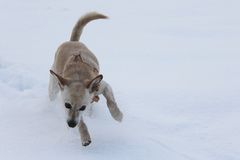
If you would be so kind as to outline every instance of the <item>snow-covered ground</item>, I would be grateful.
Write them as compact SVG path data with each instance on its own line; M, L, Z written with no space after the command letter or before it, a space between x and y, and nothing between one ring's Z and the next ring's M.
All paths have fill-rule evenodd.
M139 1L135 0L107 1L51 0L34 1L26 0L0 0L0 7L0 99L0 159L70 159L77 158L87 160L136 160L235 160L240 160L240 45L240 2L236 0L204 0L200 1L188 0L157 0ZM69 40L72 27L80 16L89 11L96 11L108 15L111 19L94 21L85 28L81 41L85 43L98 57L104 77L113 87L119 106L124 113L124 119L122 123L117 123L112 119L102 97L100 102L94 106L96 112L90 117L85 117L92 139L92 144L82 148L78 131L67 127L60 98L51 104L48 99L47 90L49 71L56 49L60 43Z

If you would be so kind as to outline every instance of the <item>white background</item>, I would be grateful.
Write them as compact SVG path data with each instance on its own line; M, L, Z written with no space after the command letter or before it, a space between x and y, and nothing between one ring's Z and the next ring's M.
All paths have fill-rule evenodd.
M190 0L153 0L143 1L131 0L112 1L48 0L35 1L25 0L0 0L0 142L0 159L57 159L112 160L141 160L228 160L240 160L240 154L240 62L240 13L239 8L240 4L239 0L204 0L200 1ZM106 80L112 85L118 104L124 114L124 119L122 123L115 122L111 117L102 96L100 102L94 106L95 111L92 117L85 117L93 142L87 147L82 147L77 130L68 128L66 122L60 98L51 104L48 99L47 92L49 70L57 47L63 42L69 40L72 28L79 17L89 11L97 11L109 16L110 20L99 20L92 22L86 26L81 39L95 54L100 62L101 72Z

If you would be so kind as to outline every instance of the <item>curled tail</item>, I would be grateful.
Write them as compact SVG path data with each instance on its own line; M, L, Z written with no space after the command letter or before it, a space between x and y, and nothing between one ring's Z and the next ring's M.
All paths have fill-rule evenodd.
M78 20L73 29L71 36L70 41L79 41L81 34L82 33L83 29L87 23L93 20L100 19L104 19L108 18L108 17L102 14L95 12L91 12L89 13L88 13L83 16Z

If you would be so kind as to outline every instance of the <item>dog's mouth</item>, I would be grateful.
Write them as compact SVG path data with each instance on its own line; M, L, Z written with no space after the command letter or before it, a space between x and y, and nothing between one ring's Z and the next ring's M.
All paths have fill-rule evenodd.
M67 121L68 126L72 128L76 127L77 124L78 123L72 120L69 121Z

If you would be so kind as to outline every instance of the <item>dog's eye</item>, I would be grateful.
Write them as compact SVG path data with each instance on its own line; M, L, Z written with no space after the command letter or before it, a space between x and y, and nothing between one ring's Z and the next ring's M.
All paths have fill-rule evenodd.
M70 103L65 103L65 107L69 109L73 108L72 107Z
M86 105L84 105L78 110L80 111L84 111L86 107Z

